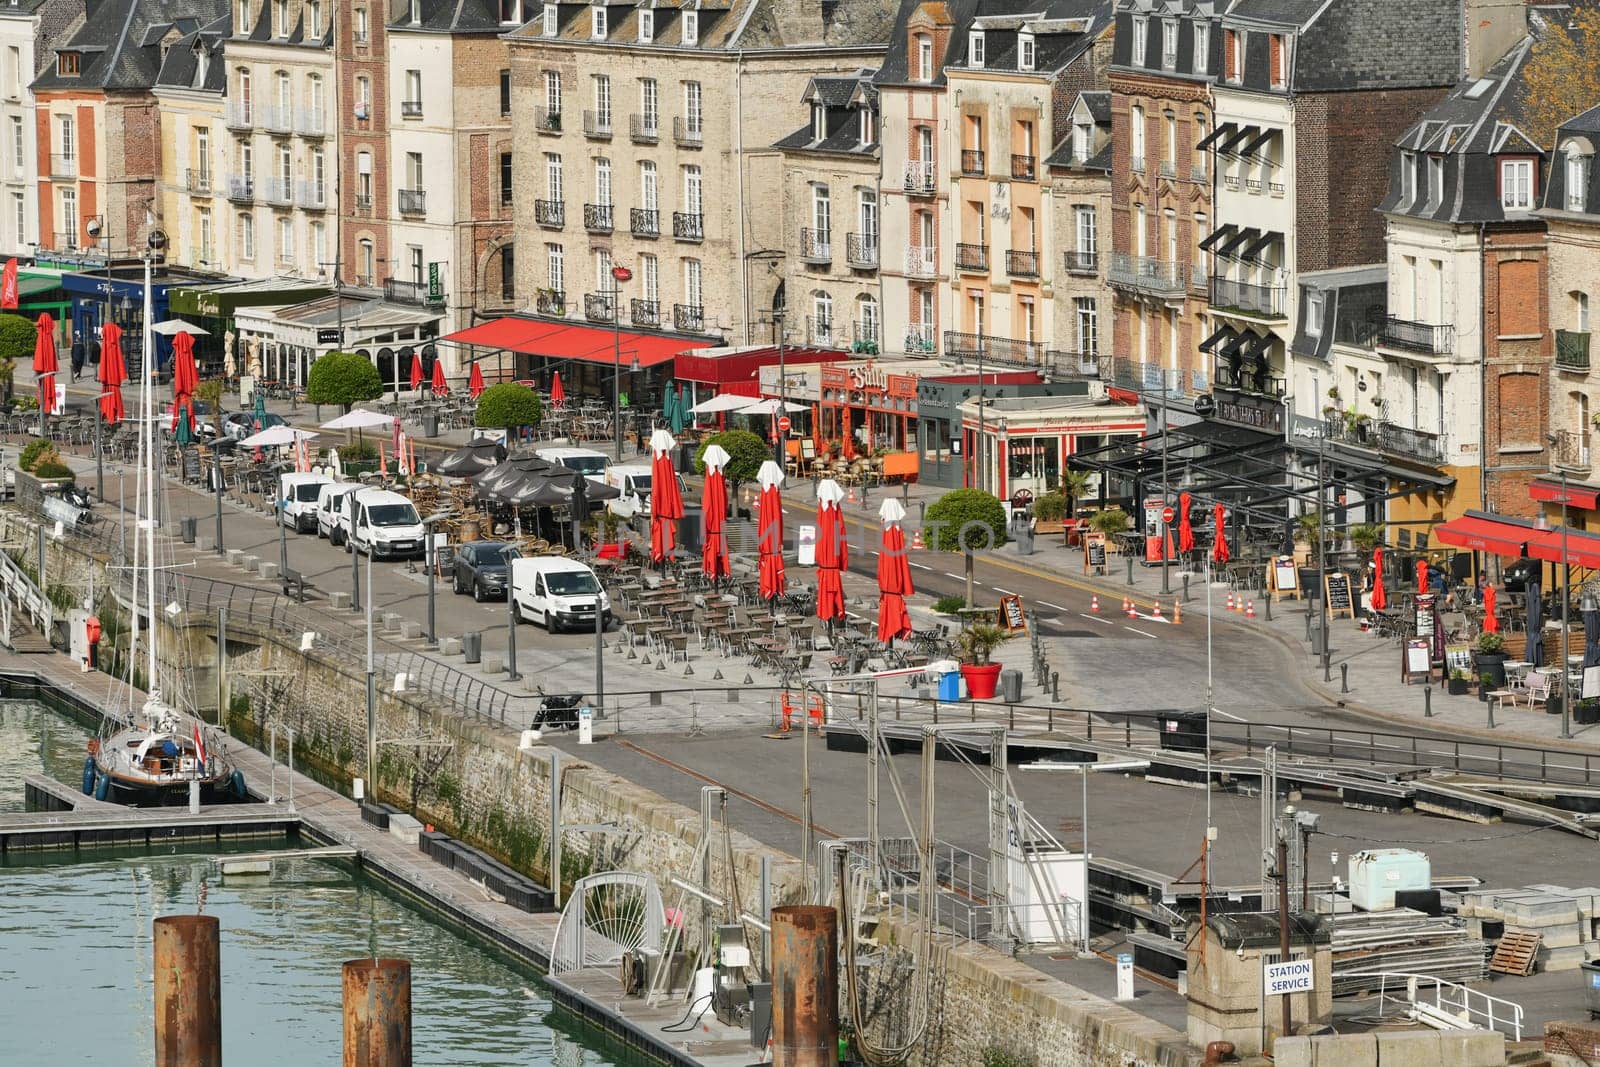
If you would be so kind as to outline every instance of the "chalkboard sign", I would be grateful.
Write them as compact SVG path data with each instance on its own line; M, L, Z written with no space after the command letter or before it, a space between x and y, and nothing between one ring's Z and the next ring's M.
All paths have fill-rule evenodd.
M1329 606L1330 618L1337 617L1342 614L1351 619L1355 619L1355 607L1352 592L1351 576L1346 572L1329 572L1324 575L1324 588Z
M1447 675L1458 670L1466 672L1470 678L1473 672L1472 655L1471 646L1467 644L1450 644L1445 646L1444 657Z
M1088 573L1092 569L1096 569L1101 573L1105 573L1106 563L1106 536L1104 532L1098 531L1089 531L1084 534L1083 544L1084 548L1084 573Z
M197 449L187 448L182 450L182 479L191 482L198 482L201 478L201 458Z
M1026 632L1027 624L1021 597L1014 595L1001 596L999 604L1000 609L999 614L1001 623L1011 634L1020 631Z
M1274 559L1271 564L1272 588L1283 597L1293 596L1298 597L1298 572L1296 562L1293 556L1282 556Z
M1425 679L1429 677L1431 668L1430 645L1426 639L1411 639L1406 641L1403 648L1402 671L1402 681L1409 684L1416 675Z

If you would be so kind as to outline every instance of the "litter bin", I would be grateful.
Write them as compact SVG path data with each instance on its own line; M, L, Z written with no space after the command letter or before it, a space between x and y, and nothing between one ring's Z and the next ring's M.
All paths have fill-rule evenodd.
M1205 713L1172 711L1158 712L1159 747L1164 750L1204 753L1206 748L1206 718Z
M181 517L180 522L181 537L184 544L192 545L196 543L197 519L193 517Z
M683 551L694 554L700 553L703 547L703 508L696 504L685 504L684 513L678 524L678 540Z
M1000 677L1000 688L1003 701L1012 704L1020 703L1022 698L1022 691L1023 673L1018 669L1008 669L1001 670Z
M430 413L424 415L422 420L423 428L423 436L430 439L438 437L438 415Z
M482 637L481 632L471 632L463 634L462 641L462 648L465 662L469 664L476 664L481 662Z
M1011 534L1016 546L1017 553L1024 556L1034 554L1034 534L1030 523L1024 520L1013 523Z
M937 699L944 701L956 701L960 699L960 676L958 671L948 671L940 675L937 690Z
M1318 614L1310 618L1310 629L1311 651L1313 655L1320 656L1324 654L1327 644L1326 637L1327 633L1323 619Z

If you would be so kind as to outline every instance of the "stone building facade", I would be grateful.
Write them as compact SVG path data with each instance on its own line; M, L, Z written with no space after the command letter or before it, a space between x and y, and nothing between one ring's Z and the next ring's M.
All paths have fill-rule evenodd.
M0 188L0 253L7 255L31 255L35 245L40 243L38 199L40 176L33 82L46 64L55 62L51 44L63 38L74 18L82 15L82 5L71 0L23 0L0 8Z
M1111 92L1102 90L1078 93L1067 113L1066 128L1070 131L1047 161L1053 250L1060 258L1050 264L1056 279L1052 289L1054 363L1056 371L1092 377L1098 374L1103 350L1109 358L1113 297L1107 278L1109 256L1105 248L1111 234Z

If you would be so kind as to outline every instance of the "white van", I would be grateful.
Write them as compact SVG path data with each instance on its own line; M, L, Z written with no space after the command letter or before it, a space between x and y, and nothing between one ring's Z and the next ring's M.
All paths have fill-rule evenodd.
M647 514L652 484L652 466L647 464L613 465L606 470L605 483L621 491L621 497L609 502L608 508L615 514L627 518L637 514ZM686 495L687 487L682 475L675 474L681 495Z
M381 489L363 488L352 493L347 501L344 522L347 551L372 554L373 558L422 558L425 550L425 528L412 502L400 494Z
M574 447L544 447L534 451L537 457L553 463L560 463L572 470L580 472L594 480L603 481L611 459L604 453L596 450Z
M282 525L293 528L297 533L309 533L317 530L317 508L322 488L334 480L325 474L286 472L280 475L278 520Z
M329 481L320 487L316 504L316 529L319 536L328 540L336 547L344 543L343 514L344 504L348 493L361 487L353 483Z
M552 633L561 628L570 627L593 631L597 598L604 615L602 626L608 626L612 618L609 600L591 567L572 559L546 556L512 559L511 564L511 596L514 614L518 621L536 621Z

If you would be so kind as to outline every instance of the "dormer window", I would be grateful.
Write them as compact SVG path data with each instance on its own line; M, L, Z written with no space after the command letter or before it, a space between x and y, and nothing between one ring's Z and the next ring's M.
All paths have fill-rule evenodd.
M607 8L598 5L591 8L591 38L597 40L604 40L607 35Z
M1324 308L1325 295L1321 293L1308 293L1306 307L1306 331L1309 336L1320 336L1323 330Z
M421 21L420 0L409 0L409 20L412 25L420 25Z
M76 77L80 74L81 58L80 53L63 51L57 53L57 75L68 77Z
M1443 157L1438 155L1430 155L1427 160L1428 174L1428 196L1429 204L1436 207L1442 204L1444 199L1445 169Z
M682 44L687 45L694 45L698 43L698 12L690 10L682 12Z
M1019 70L1026 71L1034 71L1036 56L1036 43L1032 32L1025 31L1019 34Z
M306 0L305 9L306 37L313 39L320 39L323 34L321 22L321 3L317 0Z
M1269 38L1269 82L1271 87L1275 89L1282 89L1286 87L1287 43L1285 36L1280 34L1271 34Z
M1412 152L1407 151L1401 153L1401 202L1403 206L1410 206L1416 199L1416 180L1417 156Z
M985 46L984 32L979 30L970 31L969 37L968 66L974 69L984 68Z
M1534 162L1530 159L1507 159L1500 162L1500 176L1502 208L1508 211L1532 211L1535 194L1533 170Z
M238 0L235 33L242 35L248 34L250 19L250 0Z
M192 88L203 88L208 74L209 64L209 53L204 47L196 47L195 52L196 64L194 78Z
M1078 123L1073 126L1073 155L1076 162L1083 163L1089 158L1090 148L1092 141L1091 134L1092 128L1089 123Z
M558 4L548 3L543 6L542 17L542 34L547 37L554 37L558 33L559 23L559 17Z
M1564 204L1565 210L1573 212L1586 212L1587 190L1590 170L1589 157L1585 155L1577 142L1570 142L1565 148L1565 166L1564 173L1565 191Z
M1178 22L1173 19L1164 19L1162 23L1162 67L1166 70L1173 70L1177 67L1178 49Z
M924 82L932 82L934 75L934 61L933 42L931 38L925 35L919 35L916 39L917 71L917 80Z
M288 0L273 0L272 9L272 36L279 38L288 37Z
M1147 18L1140 16L1134 16L1131 20L1132 54L1131 61L1134 66L1144 66L1147 58L1148 30Z
M860 143L864 147L874 144L876 139L875 130L874 115L869 109L863 108L860 113Z
M654 27L653 10L647 8L638 10L638 41L642 43L650 43L653 39Z
M514 25L520 23L521 19L520 4L521 0L499 0L499 22L504 25Z
M1242 31L1224 30L1224 51L1225 77L1230 82L1237 83L1243 80L1244 64L1245 35Z
M1209 31L1210 27L1208 23L1197 21L1193 26L1194 53L1193 58L1193 74L1204 74L1208 72L1209 66Z
M813 142L821 142L827 135L826 126L826 113L824 107L820 104L814 104L812 109L813 127Z

